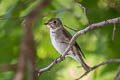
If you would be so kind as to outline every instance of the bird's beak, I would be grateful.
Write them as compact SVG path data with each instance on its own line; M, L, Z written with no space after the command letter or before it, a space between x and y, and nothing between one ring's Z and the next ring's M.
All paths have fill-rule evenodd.
M48 23L44 23L44 25L48 25Z

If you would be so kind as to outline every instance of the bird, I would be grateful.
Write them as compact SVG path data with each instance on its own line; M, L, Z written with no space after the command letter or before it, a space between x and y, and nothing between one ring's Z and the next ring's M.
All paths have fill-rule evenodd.
M58 18L52 18L48 20L45 24L48 28L50 33L51 42L55 49L62 55L67 47L68 47L70 41L72 37L72 36L63 26L62 21ZM85 57L80 47L77 43L76 40L75 42L72 47L71 47L69 51L66 55L67 56L71 57L81 64L83 68L85 71L89 71L90 67L87 65L83 59L84 57L85 59Z

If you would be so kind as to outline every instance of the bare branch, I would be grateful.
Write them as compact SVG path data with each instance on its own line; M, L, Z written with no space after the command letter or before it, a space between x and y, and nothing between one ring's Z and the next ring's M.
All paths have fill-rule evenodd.
M75 32L78 32L78 30L71 28L66 25L64 25L65 27Z
M117 25L118 24L114 23L113 31L112 40L115 40L115 34Z
M50 65L42 69L38 70L35 71L38 72L38 76L42 75L40 74L42 73L49 70L56 64L58 64L56 63L62 61L62 59L61 58L57 58L57 59L53 61Z
M105 61L92 67L91 68L89 71L87 71L84 73L78 78L75 80L78 80L82 78L90 72L100 67L101 66L106 65L104 64L114 63L112 62L116 63L120 62L120 59L111 59L106 61Z
M82 5L78 0L73 0L77 3L78 3L83 10L84 13L87 19L88 23L89 26L91 24L89 19L87 15L87 8Z
M120 72L120 66L119 66L116 74L114 78L113 79L113 80L117 80L118 76L119 78Z
M120 22L120 17L117 18L111 19L104 21L98 23L92 24L88 26L84 29L79 31L74 35L69 43L68 47L66 49L61 57L65 58L66 55L74 43L77 38L81 35L84 34L89 31L97 28L105 27L107 27L103 25L118 23ZM63 60L61 58L57 58L59 59L54 60L49 66L39 70L40 71L36 71L41 74L42 73L51 69L56 63L57 61L57 63ZM93 68L95 68L94 66Z
M112 24L120 22L120 17L117 18L111 19L104 21L98 23L92 24L84 29L79 31L74 35L69 43L69 44L62 56L62 57L66 57L65 56L68 52L77 38L81 35L86 33L87 32L96 28L107 27L103 25L110 24Z

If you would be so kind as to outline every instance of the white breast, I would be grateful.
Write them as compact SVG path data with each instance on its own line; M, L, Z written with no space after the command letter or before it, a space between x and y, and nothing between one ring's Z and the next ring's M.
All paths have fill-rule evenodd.
M54 30L50 29L50 33L51 41L55 49L62 55L67 47L68 47L68 44L67 44L63 42L64 40L63 41L64 37L62 34L60 35L56 33L52 32L57 30L58 29ZM67 52L70 53L71 55L71 52Z
M57 42L56 41L55 34L52 33L52 31L50 31L50 36L52 44L57 51L61 54L62 54L62 53L60 49L60 44Z
M60 53L59 47L55 40L55 34L52 33L53 29L49 26L51 25L47 25L48 28L50 32L50 36L53 47L61 54L61 51Z

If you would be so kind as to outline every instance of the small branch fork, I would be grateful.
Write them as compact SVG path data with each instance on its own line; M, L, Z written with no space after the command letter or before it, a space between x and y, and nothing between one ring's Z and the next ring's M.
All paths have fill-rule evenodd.
M69 43L69 44L62 56L53 61L50 65L42 69L38 70L36 70L40 75L44 72L45 72L51 69L56 63L57 61L57 63L61 61L62 61L61 57L64 58L65 58L66 55L74 43L77 38L81 35L84 34L89 31L97 28L106 27L105 25L110 24L115 24L120 22L120 17L112 19L111 19L104 21L98 23L92 24L88 26L84 29L79 31L74 35ZM96 67L92 67L91 69L95 69L94 68L96 69ZM109 60L108 63L110 63ZM87 71L86 73L88 73ZM103 65L103 64L102 63L102 65Z
M83 77L92 71L106 64L113 63L114 62L114 63L120 63L120 59L111 59L103 62L92 67L91 68L90 70L83 73L81 76L77 79L76 80L78 80L84 77ZM118 72L118 74L115 75L118 76L118 74L120 74L120 72ZM120 70L119 71L120 71ZM116 80L116 79L115 80Z

